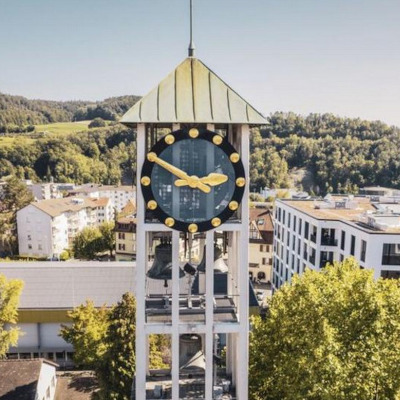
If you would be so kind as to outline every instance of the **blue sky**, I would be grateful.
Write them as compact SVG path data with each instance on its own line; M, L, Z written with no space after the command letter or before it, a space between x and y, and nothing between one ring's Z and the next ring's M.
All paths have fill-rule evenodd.
M400 0L195 0L195 40L198 57L265 115L275 111L293 111L303 114L314 112L331 112L342 116L359 117L400 125ZM61 100L74 99L100 100L107 97L128 94L144 95L186 57L189 38L188 0L0 0L0 92L38 98Z

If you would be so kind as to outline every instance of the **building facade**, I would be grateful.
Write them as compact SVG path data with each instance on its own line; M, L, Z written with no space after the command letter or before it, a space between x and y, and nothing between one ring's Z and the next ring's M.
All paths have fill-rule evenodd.
M352 256L359 262L361 268L373 269L375 278L400 278L400 204L383 198L376 200L368 197L338 196L328 196L324 199L299 201L289 200L277 200L275 212L273 276L272 282L274 289L278 289L283 283L289 282L294 274L301 274L308 268L315 270L320 270L329 262L342 261L346 258Z
M62 323L67 325L72 322L68 317L67 312L91 299L94 303L95 307L110 306L117 303L125 292L134 292L134 285L136 272L135 263L97 262L76 262L66 263L50 262L46 263L34 262L22 263L0 263L0 273L8 279L18 279L24 281L24 286L20 299L18 310L18 326L22 332L17 345L10 348L7 357L11 359L28 359L41 357L56 362L62 367L68 367L73 365L73 346L59 335Z
M115 228L116 242L116 261L130 261L136 259L136 219L133 217L122 217L117 220Z
M89 226L97 226L104 222L113 220L113 209L109 199L103 198L64 198L62 199L56 199L44 200L32 203L17 212L18 242L20 255L25 257L48 258L58 258L64 250L71 248L73 240L77 233Z
M273 233L274 231L272 214L270 210L254 208L250 210L249 252L249 274L251 279L262 282L271 282L272 278L273 243Z
M132 186L124 185L120 186L104 185L92 184L88 184L77 187L73 190L69 191L70 195L75 196L95 198L106 198L110 199L112 206L118 213L122 211L127 204L131 201L135 201L136 195L136 189Z

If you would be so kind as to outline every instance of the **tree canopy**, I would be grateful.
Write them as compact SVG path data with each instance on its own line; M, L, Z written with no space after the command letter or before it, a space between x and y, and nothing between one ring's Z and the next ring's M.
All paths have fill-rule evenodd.
M23 286L23 282L19 280L8 280L4 275L0 274L0 359L4 358L10 346L16 346L20 332L19 328L16 327L18 313L17 310L20 296Z
M350 400L391 400L400 398L400 371L397 367L400 362L400 283L395 280L374 280L372 270L361 270L353 258L326 267L320 272L308 270L301 277L294 276L291 284L287 284L275 293L270 303L269 313L265 321L254 318L250 344L250 392L252 400Z
M73 250L75 258L89 259L90 260L94 258L99 253L108 251L112 257L115 246L115 241L114 222L104 222L98 227L86 227L74 237L73 244Z
M136 367L135 355L136 313L136 303L132 294L126 292L117 304L108 308L104 306L97 309L90 300L68 313L72 321L72 325L62 327L60 334L66 341L74 346L75 352L74 361L80 366L94 370L98 379L100 387L99 399L104 400L129 400ZM170 355L168 351L170 344L164 335L149 335L150 368L167 368L170 361Z

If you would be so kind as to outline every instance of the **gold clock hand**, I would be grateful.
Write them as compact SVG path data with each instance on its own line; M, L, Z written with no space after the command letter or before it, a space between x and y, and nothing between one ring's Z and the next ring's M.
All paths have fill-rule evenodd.
M150 162L154 162L173 174L178 177L188 182L188 185L193 188L197 188L201 190L205 193L209 193L212 189L210 187L200 181L200 179L196 176L190 176L185 172L180 169L161 159L154 153L148 153L147 157Z
M212 186L216 186L224 183L228 180L228 176L223 174L215 173L211 173L207 176L202 178L200 178L200 182ZM180 179L175 181L175 185L178 187L189 185L188 181L184 179Z

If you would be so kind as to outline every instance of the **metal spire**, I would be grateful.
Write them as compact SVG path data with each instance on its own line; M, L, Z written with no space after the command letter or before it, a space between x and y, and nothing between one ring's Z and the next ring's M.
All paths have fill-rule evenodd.
M190 0L190 42L188 52L189 57L194 57L195 55L195 45L193 41L193 0Z

